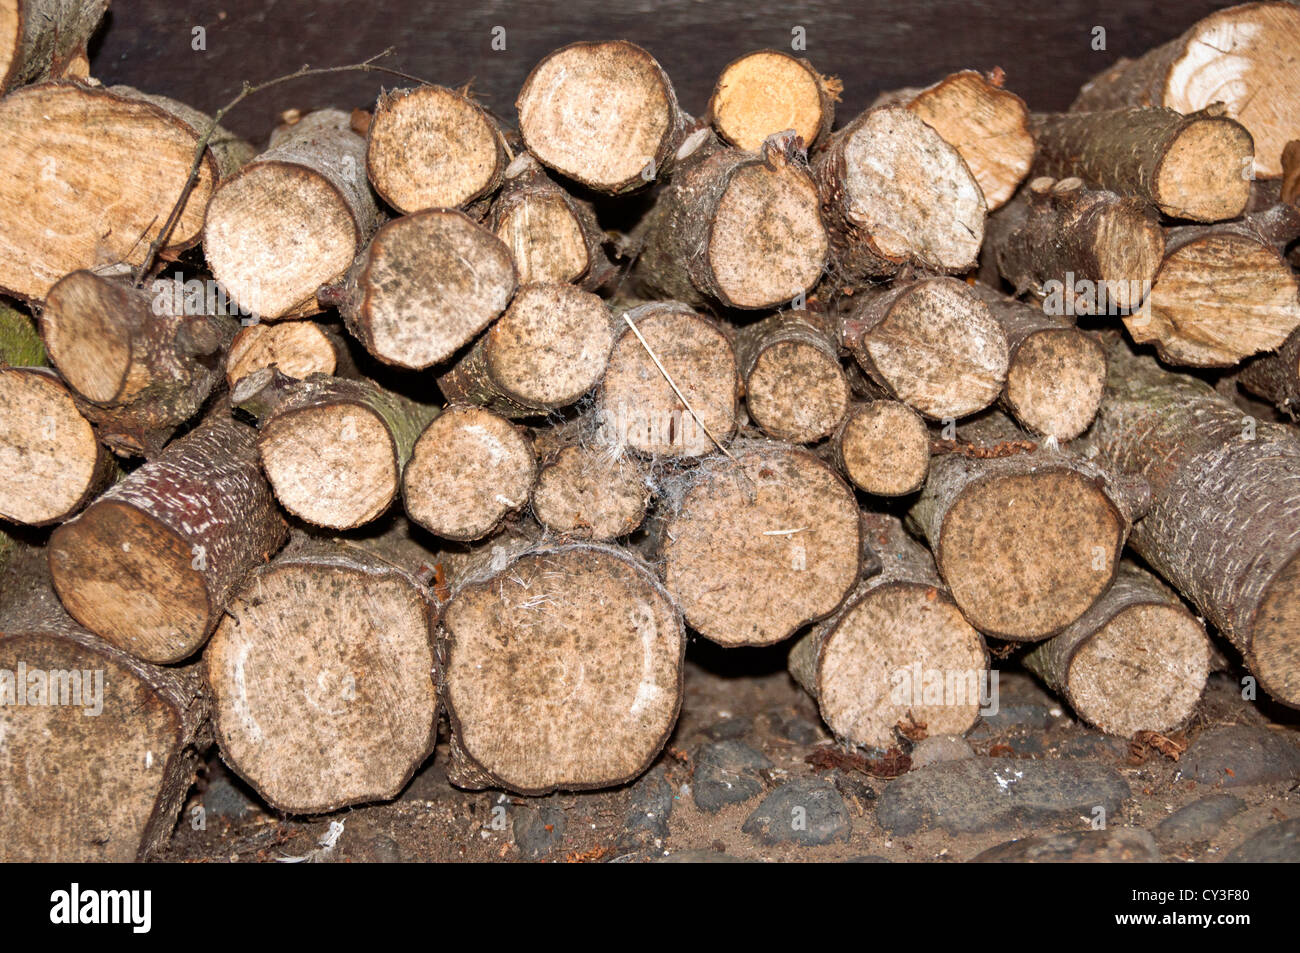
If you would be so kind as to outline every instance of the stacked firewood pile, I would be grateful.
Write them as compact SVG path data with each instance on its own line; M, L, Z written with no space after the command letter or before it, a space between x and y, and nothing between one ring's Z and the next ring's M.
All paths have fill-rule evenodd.
M18 23L0 53L0 285L13 304L0 309L0 556L0 859L137 859L168 837L201 751L211 745L274 809L311 815L397 795L445 732L454 783L527 795L619 785L643 773L670 737L681 704L688 637L732 647L789 644L789 667L843 745L905 750L916 729L960 735L977 721L992 656L1022 660L1085 721L1117 736L1177 728L1194 712L1222 636L1262 694L1300 708L1300 434L1283 418L1251 413L1239 387L1290 415L1300 401L1300 309L1294 251L1300 215L1300 7L1262 2L1220 11L1169 43L1096 77L1065 115L1033 115L995 73L959 72L923 89L898 90L836 125L837 82L795 55L763 50L726 65L701 119L684 112L656 59L628 41L578 43L549 54L526 77L512 129L463 90L411 83L383 92L371 109L287 113L260 153L180 102L87 79L84 46L107 0L43 6L8 0L0 18Z

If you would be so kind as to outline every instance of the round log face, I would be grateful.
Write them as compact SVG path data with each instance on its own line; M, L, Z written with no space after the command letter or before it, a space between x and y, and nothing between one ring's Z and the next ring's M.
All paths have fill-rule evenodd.
M104 292L104 283L88 272L79 271L69 274L53 286L44 306L42 328L43 339L51 360L71 387L88 401L106 403L118 397L127 385L126 378L132 362L131 336L124 326L124 316L119 312L123 301L110 299Z
M758 151L768 136L792 128L809 148L813 144L821 130L824 118L821 92L816 74L807 66L787 54L770 50L750 54L731 63L721 74L710 102L709 112L715 127L723 138L733 145L751 152Z
M453 728L468 758L504 788L526 794L610 786L638 776L663 746L675 722L681 698L684 630L670 599L647 571L611 549L580 546L525 555L491 578L462 588L447 607L443 622L446 644L446 701Z
M875 401L854 410L846 423L841 440L841 454L845 472L853 484L865 492L882 496L899 496L916 491L924 481L929 468L930 438L924 422L917 414L902 404L894 401Z
M1072 328L1041 330L1028 336L1017 349L1008 371L1005 395L1006 403L1018 421L1032 432L1056 437L1060 441L1071 440L1083 433L1096 415L1104 391L1106 366L1103 349L1094 339Z
M963 734L978 718L987 659L983 641L947 595L933 587L912 583L886 583L872 590L849 611L823 643L817 674L820 711L836 737L866 746L884 748L897 744L896 725L908 719L925 724L928 734Z
M1247 658L1252 671L1270 694L1295 706L1295 699L1300 699L1300 595L1300 556L1293 556L1268 584L1254 620L1251 643Z
M1126 738L1141 730L1168 731L1181 725L1191 713L1204 688L1210 661L1209 643L1200 624L1180 606L1147 604L1128 607L1116 615L1076 651L1067 673L1067 692L1081 718L1109 733Z
M93 428L80 414L66 388L52 375L3 367L0 371L0 518L35 526L68 516L90 492L95 481L101 452Z
M1245 208L1250 194L1250 179L1247 174L1247 164L1253 156L1253 145L1249 133L1239 124L1227 121L1207 119L1187 126L1170 146L1157 172L1154 191L1160 199L1160 210L1170 217L1212 222L1233 218Z
M521 133L529 149L540 162L568 177L597 190L618 191L638 181L647 168L653 178L653 164L675 122L675 103L661 68L647 52L625 41L597 43L576 43L550 54L537 65L526 80L517 101Z
M206 675L215 697L215 729L225 759L276 808L293 813L320 813L351 804L395 797L434 745L437 723L429 607L413 584L399 575L308 561L275 566L258 574L229 607L204 654Z
M747 381L746 402L751 417L768 434L776 439L797 443L813 443L829 435L843 419L848 407L850 394L848 382L838 361L818 348L802 342L784 341L767 348L757 359Z
M426 86L382 98L368 129L367 172L378 194L403 215L424 209L461 207L491 188L500 170L502 154L498 133L482 110L462 94L439 86Z
M854 584L859 567L860 535L857 506L850 490L825 464L806 452L781 449L754 449L738 454L738 465L715 457L688 491L667 526L664 550L664 579L694 629L721 645L762 645L782 641L804 624L829 614Z
M496 234L512 252L521 283L538 282L571 282L586 274L590 263L590 257L581 226L568 204L561 195L552 193L525 196L502 217L496 229Z
M555 532L578 539L609 540L629 534L642 524L649 502L650 492L646 473L625 454L612 447L569 446L563 449L541 470L532 500L534 515L545 526Z
M174 531L131 506L114 500L103 500L90 507L79 519L57 528L49 543L49 562L54 588L69 614L88 629L135 656L157 663L174 663L191 655L207 636L212 609L202 573L196 568L197 554Z
M6 824L6 837L0 839L0 862L127 863L138 860L142 838L154 812L182 731L175 712L130 670L100 654L48 635L22 634L0 638L0 669L47 675L45 690L61 695L66 685L72 704L36 702L30 677L26 705L7 704L0 707L0 810L6 817L23 816L30 822ZM71 693L80 684L80 704ZM49 673L60 673L60 679L48 679Z
M1072 470L1045 467L1034 472L982 478L962 493L948 510L935 554L938 567L964 614L981 632L1004 639L1034 641L1051 635L1081 616L1113 581L1125 531L1117 510L1095 482Z
M337 356L333 345L320 327L309 321L292 321L272 324L256 324L243 328L235 337L227 356L226 367L226 381L232 388L240 379L260 369L276 365L282 373L291 378L303 379L314 373L332 375L336 369Z

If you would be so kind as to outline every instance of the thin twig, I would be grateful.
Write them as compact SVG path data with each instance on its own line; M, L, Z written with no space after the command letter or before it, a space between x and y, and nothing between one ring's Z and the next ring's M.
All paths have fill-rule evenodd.
M255 85L245 82L239 94L213 114L210 124L200 139L184 186L163 227L152 243L143 261L137 270L134 281L139 286L176 226L184 208L198 181L200 169L209 144L224 117L247 97L271 87L300 78L347 72L380 72L423 85L429 85L426 81L398 70L376 65L376 61L394 52L391 47L359 63L333 67L313 68L305 65L298 70Z

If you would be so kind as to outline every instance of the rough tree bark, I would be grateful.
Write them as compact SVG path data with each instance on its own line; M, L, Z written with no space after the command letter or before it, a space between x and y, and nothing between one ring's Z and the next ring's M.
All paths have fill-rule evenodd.
M821 199L823 219L830 236L833 262L846 278L894 275L907 266L944 273L963 273L973 266L982 241L987 207L983 192L960 153L914 113L898 105L868 110L834 134L812 164Z
M1041 176L1030 181L1012 201L990 219L984 253L1018 296L1028 293L1042 301L1043 309L1057 315L1113 314L1138 308L1151 288L1165 246L1156 213L1140 199L1121 197L1111 192L1086 189L1078 177L1059 181Z
M505 312L462 358L438 379L438 386L449 403L477 403L505 416L515 418L535 416L573 404L594 388L603 377L617 332L609 307L596 295L567 284L534 284L522 286Z
M366 380L351 380L315 375L296 382L268 368L246 376L230 397L233 404L258 420L258 450L262 466L280 504L292 514L312 524L335 529L355 528L379 517L397 496L402 476L418 436L439 411L434 407L417 403Z
M777 50L762 50L746 54L728 64L720 75L709 102L707 117L719 135L732 146L757 153L768 136L791 129L802 141L804 150L811 151L829 135L834 119L834 106L843 87L837 79L820 75L808 61Z
M1118 341L1108 352L1110 371L1106 395L1087 443L1097 459L1114 470L1146 479L1151 487L1151 510L1135 525L1131 541L1134 550L1197 607L1241 652L1260 685L1281 703L1300 708L1300 606L1297 602L1300 557L1300 441L1289 426L1257 422L1197 378L1165 372L1151 358L1134 356Z
M1114 584L1088 611L1054 638L1040 644L1024 657L1024 664L1069 704L1080 718L1110 734L1128 738L1139 731L1169 732L1185 723L1202 694L1210 668L1210 643L1200 622L1181 604L1176 595L1148 572L1131 563L1122 563Z
M1292 332L1276 352L1262 355L1244 365L1237 378L1238 383L1249 392L1272 403L1282 412L1295 419L1300 408L1300 328Z
M24 84L62 78L84 78L89 72L87 45L105 14L110 0L3 0L0 4L0 94Z
M1295 38L1300 31L1300 8L1289 2L1262 2L1229 7L1204 18L1179 37L1135 59L1122 59L1083 87L1071 108L1075 111L1093 111L1128 106L1164 106L1189 115L1219 102L1226 105L1228 114L1243 124L1255 140L1255 176L1268 177L1280 175L1279 159L1283 145L1295 136L1294 116L1300 105L1300 80L1296 69L1300 61Z
M732 345L717 323L676 302L652 302L628 309L619 316L625 327L615 343L597 399L602 425L611 428L616 443L648 455L667 457L692 457L710 453L715 447L714 439L725 442L736 432L739 407L739 379ZM660 364L691 406L687 409L660 369Z
M172 284L164 279L161 291L134 287L123 279L109 279L84 270L65 275L48 293L40 323L42 337L52 362L76 396L82 414L97 425L102 441L122 456L157 456L177 429L198 412L222 377L222 362L238 326L232 318L210 313L194 313L171 293Z
M1028 173L1035 151L1035 140L1030 128L1028 107L1020 97L1003 88L1003 76L999 68L987 75L971 70L959 71L924 89L910 88L882 94L872 105L901 104L930 125L961 154L984 194L989 212L995 211L1008 201Z
M680 112L671 83L657 61L646 50L623 40L606 42L577 42L546 55L527 76L517 100L520 133L529 151L545 166L595 191L616 195L642 188L668 169L684 129L686 117Z
M682 696L685 631L671 597L638 559L613 547L585 544L533 550L511 556L503 551L485 571L462 581L445 611L440 632L440 691L452 726L452 782L467 788L495 787L530 795L613 786L637 777L662 749L675 723Z
M1166 108L1134 107L1088 113L1035 115L1033 127L1039 143L1033 174L1060 179L1080 177L1088 187L1141 198L1169 217L1212 223L1240 216L1249 198L1255 144L1243 125L1223 115L1220 105L1187 116Z
M172 443L159 457L138 468L94 501L79 517L57 528L49 540L48 557L54 587L67 611L86 628L139 658L158 663L173 663L189 657L205 642L219 620L229 595L251 568L269 558L282 543L288 530L258 469L254 431L218 413L195 430Z
M365 175L365 140L352 130L350 113L326 108L282 124L272 134L269 147L218 188L209 203L203 233L204 253L215 277L241 305L264 320L310 315L321 310L315 295L320 286L340 280L378 224L380 215Z
M376 193L403 215L430 208L464 208L497 190L510 159L502 131L486 111L462 92L439 86L384 91L378 100L367 131L366 171Z
M895 400L876 400L851 405L843 422L826 446L823 454L857 487L867 493L879 496L903 496L917 491L926 480L930 462L930 435L923 418L906 405Z
M929 734L963 734L978 719L990 661L983 638L964 618L940 580L929 552L909 537L896 517L866 512L862 516L864 539L879 558L880 570L861 579L839 610L816 625L792 647L787 663L792 676L817 700L820 713L838 741L885 750L900 743L899 725L924 724Z
M652 549L661 557L665 582L694 630L723 646L773 644L791 636L800 627L832 612L853 585L861 564L861 537L856 503L850 489L831 468L809 452L773 441L737 441L726 455L714 455L669 483L654 524Z
M231 601L203 656L204 675L212 691L215 734L224 760L278 811L312 814L325 813L353 804L394 798L432 752L437 736L438 697L435 690L434 613L431 596L416 577L354 546L333 543L282 556L256 572Z
M1009 352L1008 372L1000 403L1028 432L1068 442L1085 431L1096 415L1106 380L1105 350L1094 336L1074 326L1069 320L1016 301L985 285L974 285L973 289L1006 334Z
M0 100L0 134L9 145L0 159L0 288L25 300L42 300L56 281L75 270L94 267L123 268L143 262L155 230L167 219L183 190L201 138L211 120L180 103L123 87L102 88L64 81L19 88ZM234 171L252 152L247 145L219 128L202 158L197 180L164 250L176 253L198 243L207 205L217 182Z
M678 151L678 166L644 222L646 245L637 262L634 276L647 296L678 300L697 306L712 303L731 308L771 309L809 293L819 279L827 262L828 240L818 212L818 195L797 137L787 131L766 139L757 153L725 147L703 128Z
M516 289L517 275L507 245L457 210L431 209L385 223L338 284L321 288L317 298L324 305L337 307L348 328L369 353L385 363L409 369L424 369L449 358L503 312Z
M848 380L840 364L838 338L829 319L805 310L779 313L736 330L735 350L750 418L770 437L794 443L814 443L833 433L844 419L851 396Z
M964 417L990 406L999 397L1006 380L1009 355L1005 331L990 315L988 306L963 281L944 277L913 280L859 290L852 298L852 310L842 322L841 339L880 394L902 401L932 420Z

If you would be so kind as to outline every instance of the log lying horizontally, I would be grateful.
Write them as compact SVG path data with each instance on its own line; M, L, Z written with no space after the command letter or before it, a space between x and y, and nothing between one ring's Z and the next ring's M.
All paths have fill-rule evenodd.
M976 722L987 687L988 654L982 637L963 617L937 575L930 553L906 533L897 517L865 512L862 517L865 540L879 558L881 569L861 580L838 611L809 630L792 648L787 662L792 675L817 701L823 719L841 742L886 749L899 743L898 726L909 721L925 725L929 734L962 734Z
M440 648L441 694L452 726L451 778L458 786L502 788L529 795L612 786L638 776L659 752L673 728L681 702L685 632L672 600L643 564L625 552L601 545L574 545L503 556L460 585L443 615Z
M744 55L727 65L720 75L709 102L708 117L719 135L730 144L755 153L769 136L790 129L799 137L805 150L811 150L829 135L834 119L834 103L838 101L842 86L836 78L821 76L808 61L777 50L763 50Z
M395 797L432 750L437 736L437 700L434 677L433 612L428 592L409 574L356 548L336 544L302 553L286 554L258 571L231 601L203 656L205 677L213 696L214 729L224 760L278 810L294 813L326 813L347 805Z
M537 431L534 437L534 449L541 462L532 499L532 513L541 525L558 534L581 540L606 541L632 533L643 523L650 501L650 475L646 467L592 420L581 417L571 424Z
M233 389L245 376L273 365L288 378L303 379L314 374L348 376L341 373L349 363L345 345L341 338L311 321L301 320L251 325L241 328L232 341L225 362L226 384Z
M89 72L87 45L107 10L109 0L76 0L54 3L43 0L0 0L0 94L24 84L62 78L84 78Z
M851 406L843 423L828 443L826 454L855 486L867 493L880 496L901 496L917 491L927 478L930 461L930 436L923 419L904 403L891 400L875 400Z
M843 420L851 397L849 383L839 360L839 343L831 321L805 310L776 314L737 330L735 348L745 392L746 406L752 421L773 438L794 443L814 443L833 433Z

